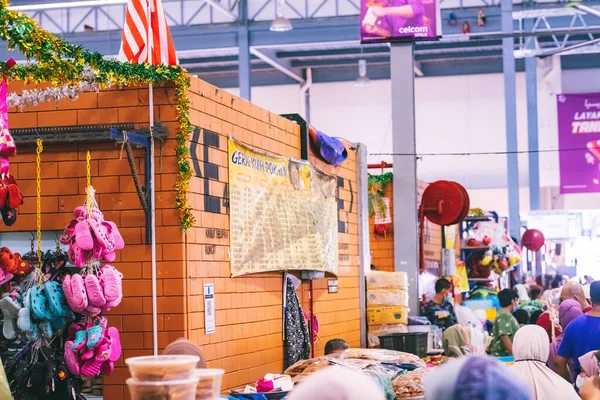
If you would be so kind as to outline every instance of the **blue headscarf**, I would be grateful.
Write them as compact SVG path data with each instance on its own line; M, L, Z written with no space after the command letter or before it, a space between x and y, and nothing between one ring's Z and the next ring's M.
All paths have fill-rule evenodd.
M491 357L473 355L459 358L437 368L437 370L425 376L424 382L426 398L441 400L531 400L530 390L520 378L508 370L505 365Z

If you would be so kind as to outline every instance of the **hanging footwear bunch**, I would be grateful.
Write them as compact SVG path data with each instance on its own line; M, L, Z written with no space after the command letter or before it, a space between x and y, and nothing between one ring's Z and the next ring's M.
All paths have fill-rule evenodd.
M0 85L0 212L3 221L6 226L12 226L16 221L18 207L23 204L23 197L19 188L14 178L9 171L9 157L16 155L17 151L15 142L10 133L8 126L8 120L7 89L6 76L4 76Z
M108 326L108 320L101 313L119 305L122 299L122 274L113 266L102 262L113 262L116 258L116 251L124 249L124 241L115 223L104 219L95 198L95 192L91 184L90 165L90 152L86 156L87 182L85 204L74 209L74 218L65 229L60 239L61 243L68 245L68 260L79 269L78 273L65 275L62 281L62 287L69 307L77 314L82 316L69 326L67 340L64 347L64 357L68 368L71 373L87 379L92 378L100 374L107 375L113 372L115 363L121 355L121 347L118 329Z
M111 373L122 352L118 329L108 326L108 319L101 314L120 304L122 298L122 275L114 266L102 263L116 260L116 251L123 249L124 242L115 223L105 220L96 202L94 189L91 184L89 151L87 155L87 194L84 205L75 209L73 218L57 241L55 250L41 251L41 165L42 141L38 138L36 163L37 179L37 233L31 244L30 252L22 256L6 247L0 248L0 284L9 289L0 298L0 308L4 322L2 333L9 342L9 357L5 359L5 370L15 399L84 399L79 395L84 380L92 380ZM61 243L69 247L66 251L61 248Z
M11 342L12 356L6 360L5 369L14 399L49 399L68 398L79 391L80 380L73 375L69 375L62 353L62 337L65 327L76 318L66 300L58 274L44 274L44 267L49 268L50 264L60 265L58 269L64 269L65 263L51 260L60 259L60 251L43 254L41 250L41 155L44 147L40 138L36 140L36 190L37 212L36 216L37 230L36 234L37 250L34 249L33 239L30 252L22 257L5 247L0 250L0 267L4 273L3 282L8 284L9 290L3 294L0 303L4 323L2 331L4 337Z

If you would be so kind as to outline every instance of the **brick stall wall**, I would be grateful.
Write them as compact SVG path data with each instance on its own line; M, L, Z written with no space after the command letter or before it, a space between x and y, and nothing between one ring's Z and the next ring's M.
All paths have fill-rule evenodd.
M227 191L228 175L227 138L232 137L244 143L271 153L300 159L300 130L298 125L278 115L269 112L200 80L193 79L190 94L192 103L191 120L196 127L190 145L194 176L191 182L191 200L197 222L187 235L186 245L188 326L187 335L204 347L209 366L226 369L222 388L234 388L253 382L268 372L281 372L283 367L282 316L282 273L268 273L231 278L228 259L229 223ZM315 344L315 355L322 354L326 341L334 337L344 338L353 346L359 346L358 256L357 208L355 154L351 150L349 158L336 172L338 177L340 230L339 237L340 260L339 293L327 294L327 279L313 281L313 306L320 323L319 341ZM205 283L213 283L215 287L216 317L216 333L206 335L204 329L204 306L202 292ZM303 283L298 292L303 308L309 310L309 283Z
M281 372L283 367L282 324L282 273L230 278L228 257L229 225L227 194L227 136L232 136L245 143L276 154L300 158L299 127L292 122L193 78L190 93L192 102L191 119L196 128L190 140L191 161L196 173L190 183L190 199L197 223L185 236L180 232L178 214L174 207L177 170L174 153L176 122L174 90L169 87L155 87L155 117L169 129L169 137L156 152L157 270L159 345L161 349L178 337L188 337L203 346L209 366L226 369L223 390L253 382L268 372ZM144 244L145 222L124 152L113 142L45 146L42 158L42 230L62 230L70 221L74 207L82 204L85 198L85 158L87 149L92 152L91 174L99 205L106 218L117 223L127 245L114 264L124 275L124 298L121 305L108 314L109 325L120 329L124 353L112 375L105 378L104 397L113 400L130 398L123 382L130 376L123 360L128 357L152 354L152 321L150 247ZM314 311L320 322L319 340L315 346L315 355L320 355L327 340L337 336L347 340L351 346L359 347L358 254L356 162L354 151L350 151L349 159L337 169L339 194L339 293L327 294L327 279L313 281ZM77 101L65 100L27 108L23 111L11 109L9 118L11 128L62 126L84 124L131 122L142 128L148 124L148 91L142 87L83 94ZM35 231L35 155L33 146L20 146L18 155L11 160L11 170L26 198L17 222L9 231ZM203 283L214 283L216 293L216 334L204 335ZM309 283L303 283L298 293L305 310L309 309ZM141 183L144 170L143 151L133 150ZM9 90L19 93L24 87L17 82L9 84Z
M86 150L91 152L91 166L92 184L97 191L96 198L106 218L116 222L127 245L114 264L124 274L123 289L125 295L121 304L107 315L110 326L120 329L124 353L112 375L105 378L105 398L117 400L129 397L123 381L130 375L123 361L127 357L152 354L152 323L150 246L145 245L145 218L134 186L126 156L114 142L92 144L60 145L45 144L42 156L42 230L61 230L71 221L73 209L85 201ZM185 293L183 256L183 236L180 232L178 213L173 208L175 197L173 187L177 174L174 152L175 141L173 137L177 125L175 121L175 98L172 88L159 87L154 90L155 118L167 126L171 136L163 142L162 159L157 156L156 195L157 281L159 337L159 347L164 347L171 341L186 335ZM124 90L111 90L98 93L83 93L77 101L67 100L27 108L22 112L10 109L9 122L11 128L62 126L82 124L108 124L122 122L133 122L140 126L147 126L149 117L147 89L132 88ZM25 204L20 208L17 223L6 230L13 231L35 231L35 147L20 146L18 156L11 158L11 169L25 197ZM143 151L134 150L136 166L142 183L144 170ZM9 90L19 92L24 88L19 82L11 82Z
M369 219L369 230L370 248L372 256L372 262L379 270L392 272L394 269L394 246L393 223L388 224L388 231L386 236L375 234L374 225L374 218ZM424 256L425 260L435 261L441 264L442 254L442 232L441 227L425 220L424 239ZM391 182L385 187L384 197L390 198L390 215L393 221L394 216L393 209L393 183ZM418 204L420 204L422 195L428 184L422 181L417 181L417 196Z

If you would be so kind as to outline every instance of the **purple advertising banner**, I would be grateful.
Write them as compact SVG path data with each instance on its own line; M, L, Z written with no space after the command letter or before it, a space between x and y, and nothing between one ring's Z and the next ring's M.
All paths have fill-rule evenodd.
M577 193L585 193L600 192L600 93L592 93L588 94L561 94L557 96L560 174L560 194Z
M440 21L438 6L436 0L361 0L360 29L362 43L403 41L427 41L436 40L441 34L441 30L438 25Z

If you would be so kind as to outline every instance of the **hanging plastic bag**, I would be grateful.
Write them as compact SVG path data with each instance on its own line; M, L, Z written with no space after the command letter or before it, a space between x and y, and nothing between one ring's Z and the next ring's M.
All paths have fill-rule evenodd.
M10 133L8 127L8 110L7 97L8 91L7 89L6 78L4 78L0 86L0 134L0 157L7 157L16 155L16 145L13 138Z
M0 361L0 399L13 399L8 382L4 368L1 359Z

